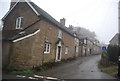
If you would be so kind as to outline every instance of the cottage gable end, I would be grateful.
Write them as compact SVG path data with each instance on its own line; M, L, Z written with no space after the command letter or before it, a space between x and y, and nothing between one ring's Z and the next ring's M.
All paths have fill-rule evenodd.
M5 19L11 12L17 5L18 3L22 2L26 2L30 7L36 14L37 15L39 16L40 15L34 8L30 3L28 0L19 0L15 3L14 1L14 5L11 6L10 9L5 15L2 19L2 20L6 20ZM12 4L12 3L11 2L11 4Z

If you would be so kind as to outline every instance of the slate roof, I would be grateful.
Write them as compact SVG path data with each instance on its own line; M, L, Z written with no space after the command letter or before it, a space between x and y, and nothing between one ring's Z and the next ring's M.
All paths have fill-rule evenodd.
M74 32L73 32L69 30L67 30L69 29L57 21L50 15L42 9L32 2L29 2L38 13L42 16L48 20L50 20L48 21L54 24L58 26L56 27L58 27L64 31L65 31L71 35L74 36Z

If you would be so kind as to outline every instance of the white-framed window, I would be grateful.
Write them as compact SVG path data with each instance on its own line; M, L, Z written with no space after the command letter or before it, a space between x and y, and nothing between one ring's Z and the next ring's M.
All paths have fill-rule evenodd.
M62 38L62 31L60 29L58 32L58 38Z
M79 49L77 45L76 47L76 51L78 54Z
M77 40L76 36L75 39L74 37L75 41Z
M45 43L44 53L46 54L50 53L51 44L49 43Z
M16 20L16 29L23 29L21 28L23 21L23 17L18 17Z
M85 38L84 40L84 44L87 44L87 40Z
M79 40L79 39L77 39L76 41L78 44Z
M74 37L75 41L77 40L76 36L77 36L74 32L75 39Z
M66 47L65 50L65 54L68 54L68 47Z

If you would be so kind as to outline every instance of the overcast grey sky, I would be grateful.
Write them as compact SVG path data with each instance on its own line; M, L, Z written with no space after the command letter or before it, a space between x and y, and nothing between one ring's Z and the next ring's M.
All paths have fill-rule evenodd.
M80 26L90 30L91 31L95 31L96 35L97 33L97 37L101 42L108 43L109 43L109 41L118 31L118 0L31 0L35 3L41 8L47 12L58 21L60 19L64 17L66 20L66 26L72 25L75 26ZM9 7L9 3L6 3L11 0L0 0L0 12L3 12L1 13L0 14L0 18L2 18L4 14L8 11Z

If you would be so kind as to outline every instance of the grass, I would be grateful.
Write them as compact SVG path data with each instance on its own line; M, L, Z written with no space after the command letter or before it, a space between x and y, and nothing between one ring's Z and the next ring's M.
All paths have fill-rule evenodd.
M8 72L8 74L30 74L35 72L35 70L29 69L25 70L16 70Z
M106 66L108 67L100 65L100 67L99 67L101 71L106 73L110 75L115 77L117 74L118 70L118 66L116 65Z
M54 66L56 66L60 63L56 62L47 62L42 65L35 67L34 67L31 69L18 70L14 69L10 68L12 69L5 69L3 72L3 73L8 74L14 74L12 75L17 74L30 74L40 71L44 71L53 67Z
M108 55L106 51L103 51L102 53L102 57L99 63L99 70L100 68L101 72L104 72L112 76L117 77L118 69L118 62L114 61L110 61Z

